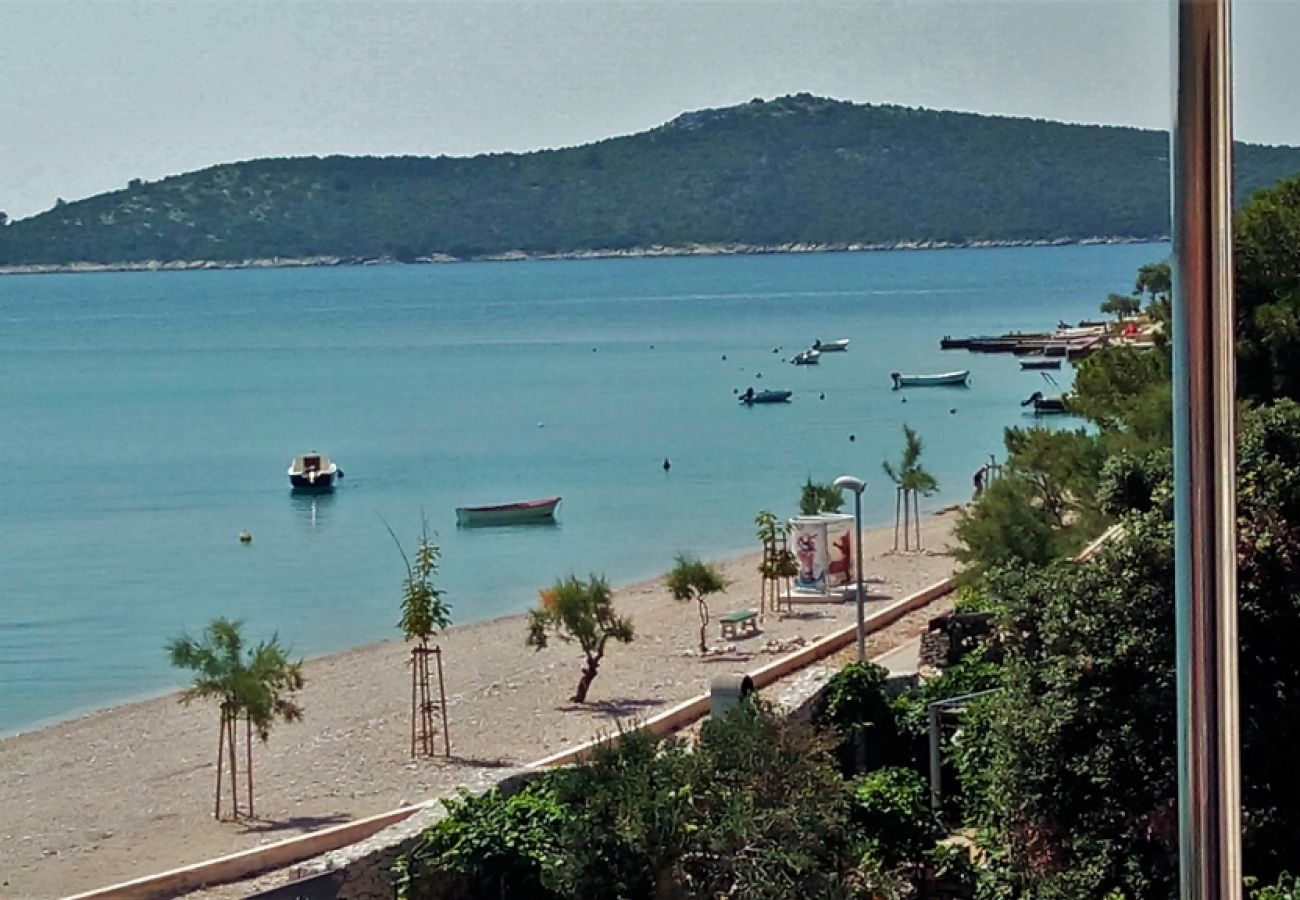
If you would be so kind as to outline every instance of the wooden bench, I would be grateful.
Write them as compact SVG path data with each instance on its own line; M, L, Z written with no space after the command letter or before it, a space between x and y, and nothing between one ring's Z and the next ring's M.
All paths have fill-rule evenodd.
M722 638L735 638L748 634L758 634L757 612L750 610L742 610L725 614L719 618Z

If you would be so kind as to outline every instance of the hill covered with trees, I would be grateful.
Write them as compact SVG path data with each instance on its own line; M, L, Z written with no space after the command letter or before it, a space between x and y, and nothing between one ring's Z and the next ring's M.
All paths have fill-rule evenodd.
M574 254L702 245L773 247L801 244L832 246L1072 240L1100 236L1158 239L1168 233L1168 137L1162 132L850 103L802 95L689 113L651 131L566 149L460 157L344 157L268 159L221 165L68 203L0 228L0 265L288 258L472 258L509 254ZM1239 198L1300 170L1300 148L1238 145L1236 160Z

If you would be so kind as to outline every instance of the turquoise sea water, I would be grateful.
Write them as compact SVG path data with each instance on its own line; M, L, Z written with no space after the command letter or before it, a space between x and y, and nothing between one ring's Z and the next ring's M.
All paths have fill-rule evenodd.
M619 583L664 572L679 549L715 555L752 549L752 519L761 508L792 515L801 481L852 472L868 479L864 516L874 524L889 520L894 504L879 463L897 454L905 421L921 431L927 464L942 486L930 509L969 498L972 471L1001 447L1002 427L1028 421L1017 403L1044 382L1008 357L940 352L939 336L1050 328L1060 318L1092 317L1105 294L1129 289L1137 266L1167 255L1162 245L473 264L444 266L5 277L0 287L0 734L179 685L161 649L169 637L221 615L246 619L253 636L277 631L300 653L312 655L393 636L403 568L383 521L411 545L426 513L444 551L441 577L459 622L523 610L556 575L596 571ZM553 495L564 496L557 527L459 530L453 507ZM348 475L334 496L291 496L284 471L293 456L314 448L332 455ZM889 373L942 371L970 367L972 387L891 392ZM778 361L817 339L852 338L851 350L798 370ZM749 386L795 390L789 406L743 408L732 394Z

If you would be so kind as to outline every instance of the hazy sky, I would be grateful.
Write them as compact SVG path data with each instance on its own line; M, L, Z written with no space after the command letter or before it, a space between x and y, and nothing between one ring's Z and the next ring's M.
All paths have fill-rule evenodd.
M83 196L222 162L263 156L347 154L456 154L563 146L651 128L683 111L803 91L851 100L1165 128L1169 122L1170 0L872 0L781 2L707 0L410 2L142 0L0 0L0 209L19 218ZM1238 136L1247 141L1300 144L1300 0L1236 0L1235 19Z

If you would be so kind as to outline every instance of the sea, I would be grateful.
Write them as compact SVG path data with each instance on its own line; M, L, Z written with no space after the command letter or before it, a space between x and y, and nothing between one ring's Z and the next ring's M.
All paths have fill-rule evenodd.
M1022 373L1013 357L939 350L941 336L1041 330L1096 315L1107 293L1130 291L1138 266L1167 257L1166 244L472 263L445 265L8 276L0 279L0 732L9 734L182 686L186 676L168 666L165 642L221 616L242 620L251 638L273 635L307 658L396 636L404 563L389 529L411 551L425 521L442 551L437 581L461 623L523 611L559 576L595 573L621 584L663 573L679 551L713 557L757 549L753 520L762 509L793 516L802 482L852 474L866 479L865 523L892 522L895 496L880 464L900 453L905 423L918 431L940 490L921 505L932 510L970 499L974 470L1002 451L1005 426L1035 424L1019 405L1032 391L1068 388L1072 373ZM454 509L562 495L555 525L458 529ZM310 450L330 454L347 475L331 496L292 494L285 471L294 456ZM969 388L891 390L890 372L931 373L965 368L972 370ZM851 338L850 350L803 368L785 361L814 341ZM793 390L789 404L745 407L736 396L748 387Z

